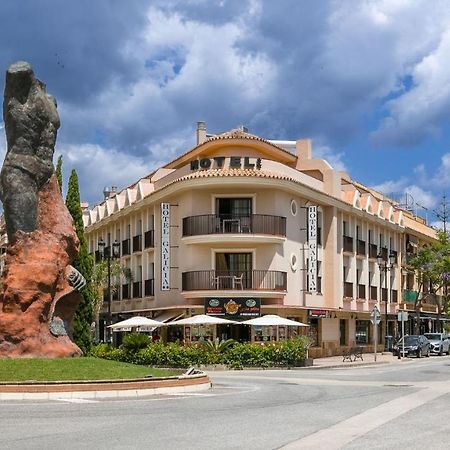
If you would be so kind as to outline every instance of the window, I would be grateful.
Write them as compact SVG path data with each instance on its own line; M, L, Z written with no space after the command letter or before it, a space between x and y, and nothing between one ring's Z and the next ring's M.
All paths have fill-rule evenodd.
M298 207L297 202L293 199L292 201L291 199L291 205L290 203L291 209L291 213L294 217L295 216L297 215Z
M356 327L355 336L356 344L362 345L370 343L369 342L369 323L371 322L364 320L356 320Z
M216 214L222 217L249 217L252 213L252 198L216 198Z
M348 236L348 223L345 221L343 221L343 236Z
M309 326L308 335L311 340L311 346L316 347L320 346L319 345L319 328L318 319L316 318L311 318L309 324Z
M252 253L216 253L216 270L221 271L244 272L252 270Z

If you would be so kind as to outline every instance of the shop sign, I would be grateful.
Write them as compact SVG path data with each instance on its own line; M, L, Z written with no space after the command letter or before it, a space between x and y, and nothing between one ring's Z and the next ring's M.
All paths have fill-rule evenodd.
M229 157L217 156L219 157L197 159L190 162L190 170L209 169L216 169L233 168L238 169L242 168L247 169L261 169L261 158L257 158L234 156Z
M327 312L326 310L316 309L311 309L309 310L308 311L308 317L311 318L325 318L327 314Z
M260 312L261 300L258 298L205 298L205 314L233 319L243 318L244 319L258 317L260 316Z
M170 291L170 203L161 203L161 291Z
M309 250L308 269L308 293L317 293L317 206L308 206L308 246Z

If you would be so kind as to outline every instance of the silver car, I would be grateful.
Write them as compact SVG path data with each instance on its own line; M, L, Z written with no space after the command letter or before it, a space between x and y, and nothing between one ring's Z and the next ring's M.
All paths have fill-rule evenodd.
M443 333L425 333L424 335L430 342L430 352L441 355L445 353L448 355L450 354L450 341L449 336Z

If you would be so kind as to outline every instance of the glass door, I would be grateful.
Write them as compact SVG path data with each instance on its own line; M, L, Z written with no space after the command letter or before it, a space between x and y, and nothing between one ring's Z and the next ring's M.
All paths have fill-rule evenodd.
M224 279L218 280L229 289L234 287L234 284L237 289L251 289L252 283L252 253L216 253L216 277Z

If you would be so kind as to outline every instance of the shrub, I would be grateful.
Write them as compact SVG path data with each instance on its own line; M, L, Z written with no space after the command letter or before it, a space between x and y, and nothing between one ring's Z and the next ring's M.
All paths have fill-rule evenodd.
M147 347L151 342L150 338L146 335L141 333L130 333L125 336L122 343L121 347L125 350L129 352L136 352L142 349Z

